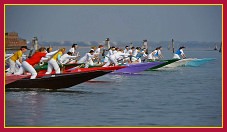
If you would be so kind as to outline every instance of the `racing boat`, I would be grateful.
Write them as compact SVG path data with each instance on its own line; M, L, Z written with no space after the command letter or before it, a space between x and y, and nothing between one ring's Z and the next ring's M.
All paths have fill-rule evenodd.
M214 58L204 58L200 59L196 58L189 58L185 59L177 59L165 60L161 61L164 62L164 63L157 66L149 69L150 70L165 70L174 68L179 67L185 66L188 67L196 67L211 61L216 59Z
M73 72L58 74L47 75L39 74L36 79L30 79L30 77L28 76L23 76L20 78L18 78L18 75L6 75L6 83L5 88L7 89L14 88L23 88L21 89L29 88L38 89L36 88L46 89L57 90L55 89L68 88L73 86L87 81L94 78L104 75L113 71L109 70L110 71L105 70L107 71L98 71L80 72ZM13 81L11 80L16 79Z
M158 69L161 70L165 70L170 68L174 68L184 66L189 62L198 59L196 58L189 58L185 59L181 59L169 64L164 66Z
M149 61L152 62L163 62L163 63L154 67L147 69L150 70L156 70L160 68L175 62L179 60L180 59L169 59L171 60L167 60L153 61Z
M140 63L130 64L124 65L127 67L114 71L114 73L136 73L144 71L148 69L159 65L163 63L164 62L149 62L145 63Z
M137 63L127 64L116 66L101 67L100 65L95 66L91 66L88 68L83 68L83 66L79 65L75 67L71 68L65 68L63 72L67 72L66 73L70 71L77 72L93 71L100 70L113 70L115 74L116 73L136 73L147 70L148 69L159 65L165 62L149 62L147 63ZM37 73L42 74L46 72L46 69L45 68L41 70ZM54 71L51 73L54 74Z
M78 63L71 63L69 64L59 65L60 68L64 68L66 70L77 66L84 65L82 62L82 64ZM38 65L34 67L37 72L39 71L46 70L48 66L48 63L46 62L42 64L38 64Z
M83 72L98 71L111 71L109 70L113 71L123 68L127 67L125 66L116 66L102 67L98 67L84 68L79 67L81 66L76 66L76 67L64 69L63 68L62 73L70 73L79 72ZM42 70L41 70L37 73L41 74L45 74L46 73L46 69ZM55 74L55 70L54 72L53 70L51 74Z

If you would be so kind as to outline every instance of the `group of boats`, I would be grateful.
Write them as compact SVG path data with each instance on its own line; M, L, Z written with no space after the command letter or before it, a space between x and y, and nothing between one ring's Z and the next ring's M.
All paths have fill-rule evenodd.
M153 70L161 70L183 66L191 65L192 66L197 66L207 62L211 60L213 60L213 58L198 59L196 58L188 58L186 59L176 59L166 60L154 61L143 63L128 64L115 66L102 67L97 65L98 66L93 66L88 68L84 68L84 64L77 64L79 63L69 64L63 65L62 69L61 74L55 74L54 70L51 75L46 75L45 73L47 69L47 64L40 65L34 68L39 72L36 78L37 79L30 79L30 75L29 74L25 75L5 75L5 88L7 89L18 88L22 89L26 88L41 89L49 89L54 90L64 88L68 88L98 77L105 75L109 73L124 74L132 74L148 70L150 71Z
M214 59L212 58L199 59L195 58L189 58L185 59L179 59L161 60L157 60L148 62L138 63L133 63L121 64L117 66L113 66L101 67L103 66L98 64L87 67L84 63L77 63L77 62L58 65L61 69L61 74L56 74L54 70L51 74L46 74L48 65L47 62L38 65L34 67L37 73L37 77L34 79L30 79L31 75L27 73L24 75L5 74L5 88L8 89L17 88L22 89L26 88L41 89L50 89L54 90L64 88L68 88L79 84L98 77L105 75L109 73L120 74L131 74L138 73L143 71L162 70L172 69L181 66L186 66L188 65L193 66L197 66L207 62ZM38 41L37 38L32 41L33 43L33 49L37 49L38 45ZM108 37L105 42L105 48L110 50L110 42ZM147 40L144 40L142 48L148 49L147 44ZM6 60L10 58L13 55L6 55ZM33 52L31 49L29 54ZM172 41L172 48L173 46L173 39ZM76 45L75 43L74 49Z

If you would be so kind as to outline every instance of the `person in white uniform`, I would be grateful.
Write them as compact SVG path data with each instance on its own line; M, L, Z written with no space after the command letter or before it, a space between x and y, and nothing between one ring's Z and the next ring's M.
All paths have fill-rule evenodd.
M66 64L74 61L71 60L74 59L78 57L79 56L72 56L72 53L71 52L67 52L67 53L61 56L60 61L61 64Z
M55 74L60 74L61 73L60 68L58 64L58 61L60 64L60 59L62 55L63 53L64 55L65 49L66 48L64 48L60 49L48 62L48 66L47 71L45 74L51 74L53 69L55 70Z
M102 48L103 50L103 45L99 45L97 49L96 49L94 53L97 57L97 59L96 57L94 61L97 61L97 63L100 63L100 57Z
M129 46L125 46L124 53L129 53Z
M105 65L109 60L110 55L114 54L113 53L113 50L115 50L115 46L114 49L112 46L108 51L106 55L105 56L103 64Z
M20 67L19 71L14 74L17 75L22 75L24 72L25 71L29 72L31 75L30 79L35 79L37 75L37 73L35 69L34 70L34 66L40 62L40 60L48 60L46 59L53 55L59 51L56 51L48 53L47 52L45 47L42 47L40 48L29 58L22 62L22 66ZM47 58L45 58L46 56Z
M131 63L130 59L130 55L133 54L131 52L133 51L129 49L129 46L125 46L125 48L123 52L125 55L123 61L123 63Z
M108 52L108 53L105 58L104 62L105 64L104 63L103 67L107 67L108 66L112 63L116 66L118 65L117 61L115 57L114 52L116 55L115 47L114 46L112 47L111 48Z
M77 44L73 44L71 48L69 50L70 53L71 51L72 55L76 55L76 50L78 47L78 45Z
M162 46L158 47L148 55L148 60L152 60L153 61L158 60L163 58L163 56L161 52L162 47L160 47Z
M137 55L140 48L138 47L135 48L135 47L130 48L132 49L132 57L131 61L134 62L138 62L138 61L137 58L138 60Z
M116 59L118 63L124 63L124 59L126 55L127 57L129 54L128 53L124 53L124 50L122 49L118 49L116 50L117 52L118 53L114 54Z
M94 64L93 60L91 59L95 57L94 52L94 50L90 50L88 54L87 52L83 57L79 59L78 63L85 63L85 68L88 68L90 64L92 67Z

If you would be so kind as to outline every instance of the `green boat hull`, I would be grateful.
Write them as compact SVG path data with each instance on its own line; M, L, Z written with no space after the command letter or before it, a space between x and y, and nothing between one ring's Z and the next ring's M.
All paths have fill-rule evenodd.
M47 70L48 65L49 64L45 62L43 65L40 65L40 64L34 67L36 71ZM82 65L84 64L73 63L71 64L65 64L62 66L63 65L59 65L60 68L64 68L63 67L67 69L81 65Z
M159 68L160 68L167 65L175 62L179 60L180 59L172 59L170 60L161 60L158 62L166 62L164 63L163 63L154 67L151 68L146 71L157 70ZM152 62L151 60L150 62Z

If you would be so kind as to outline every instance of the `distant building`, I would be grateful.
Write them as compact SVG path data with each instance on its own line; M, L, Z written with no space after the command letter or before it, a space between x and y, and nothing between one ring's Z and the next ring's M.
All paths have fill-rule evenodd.
M16 49L22 46L27 46L26 40L24 39L19 38L18 33L14 32L8 32L10 33L5 33L5 47L9 49L9 48L12 49Z

